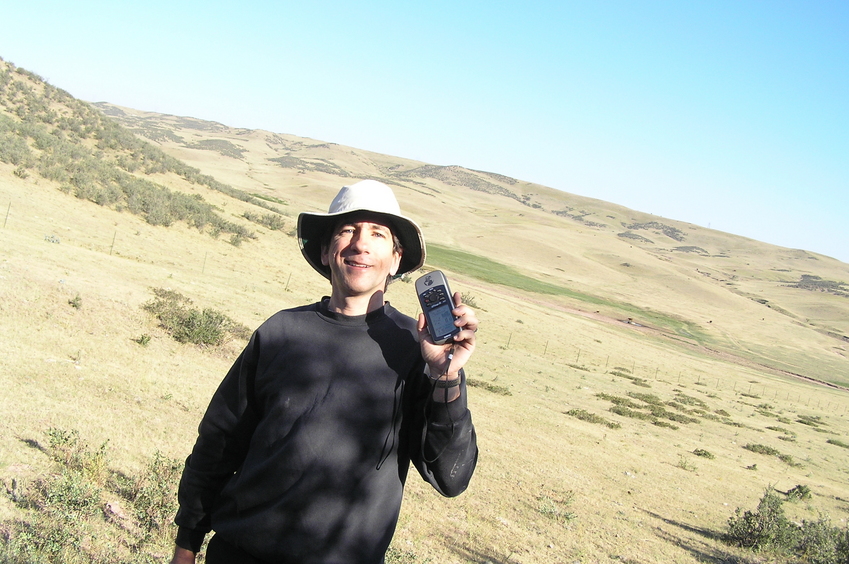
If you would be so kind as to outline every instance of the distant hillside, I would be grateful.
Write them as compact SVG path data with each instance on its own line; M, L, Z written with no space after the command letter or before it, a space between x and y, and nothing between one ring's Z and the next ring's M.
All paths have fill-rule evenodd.
M429 164L285 134L235 128L192 118L147 113L104 103L89 106L27 71L4 62L0 66L0 162L8 164L19 178L35 176L68 195L106 207L142 215L149 224L167 226L179 221L217 237L225 233L234 245L252 240L268 230L292 230L299 210L323 209L341 185L359 178L374 178L392 185L407 212L424 226L432 265L452 268L460 276L476 276L482 282L515 289L552 306L601 313L615 320L635 319L684 345L733 355L746 362L813 379L849 385L849 297L849 265L803 250L790 250L664 218L488 172ZM234 216L199 191L199 186L248 204L250 209ZM498 267L475 265L483 258Z
M766 488L785 499L786 526L824 543L845 532L849 430L849 265L811 252L781 248L493 173L431 164L290 135L77 100L25 70L0 61L0 404L5 408L0 423L0 562L167 562L172 551L177 476L210 398L246 343L247 332L281 309L313 303L330 290L326 280L306 266L294 235L300 211L324 210L342 184L377 177L392 186L405 213L421 225L427 242L426 269L441 268L480 318L475 354L467 366L468 400L480 442L480 463L468 492L447 501L411 473L388 564L407 562L753 562L764 557L781 563L799 560L726 544L732 516L739 526L762 523L751 513ZM411 276L389 287L387 298L402 314L418 314Z
M356 178L376 178L394 186L405 208L426 227L427 238L441 247L431 246L431 257L446 266L444 248L461 257L450 263L457 273L475 273L474 257L484 256L515 269L534 283L505 278L503 284L563 297L581 309L605 308L619 319L636 318L692 344L729 352L758 365L770 366L789 373L848 385L849 302L842 293L849 276L849 265L815 253L786 249L617 206L489 172L471 170L458 166L439 166L284 134L238 129L190 118L149 113L98 103L99 108L138 135L158 144L164 151L249 192L285 199L291 209L321 209L339 186ZM796 346L810 337L822 353L800 352ZM746 341L766 339L772 346L746 346ZM489 282L498 282L497 274L483 277ZM766 321L778 314L777 325Z

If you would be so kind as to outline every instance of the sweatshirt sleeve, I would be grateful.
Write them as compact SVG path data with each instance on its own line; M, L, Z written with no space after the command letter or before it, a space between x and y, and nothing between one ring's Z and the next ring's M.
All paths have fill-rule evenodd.
M185 464L178 491L179 508L174 522L178 525L177 545L195 552L199 550L205 536L211 529L211 513L217 497L227 482L240 467L244 459L258 419L253 399L253 390L259 346L259 339L255 333L216 391L199 426L198 436L192 451Z
M466 490L476 466L478 451L475 432L470 411L467 406L467 393L465 372L461 370L460 398L448 403L435 402L432 398L432 382L426 376L419 390L419 409L422 414L421 438L419 448L413 454L413 461L421 476L445 497L454 497Z

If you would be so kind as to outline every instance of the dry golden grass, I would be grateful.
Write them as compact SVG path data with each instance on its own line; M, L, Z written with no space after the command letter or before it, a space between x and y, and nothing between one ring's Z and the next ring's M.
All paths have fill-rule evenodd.
M393 549L420 562L558 563L563 562L744 562L747 557L717 540L735 507L753 508L769 484L785 491L800 483L812 487L813 500L788 506L795 519L816 519L821 511L845 527L849 504L849 450L826 442L829 438L849 442L847 391L791 376L782 370L846 386L849 382L848 343L826 333L849 334L849 299L785 287L805 272L847 282L849 266L824 257L787 250L520 183L512 188L551 209L582 208L609 228L595 228L504 198L424 178L393 185L405 211L422 225L429 241L490 258L534 278L599 298L593 304L573 297L531 293L481 281L459 270L449 271L455 290L474 296L482 323L478 350L469 367L470 378L494 386L468 390L481 448L479 468L467 493L447 501L412 478ZM4 481L36 475L47 467L46 457L33 447L50 427L76 429L92 445L108 440L115 465L134 472L157 450L177 459L189 453L203 408L243 343L213 349L177 344L141 308L153 287L172 288L253 328L278 309L312 302L330 289L324 280L307 269L293 236L251 225L239 217L253 206L170 177L158 180L176 189L192 189L259 235L238 247L183 226L153 227L136 217L64 195L43 179L13 177L11 166L0 164L0 210L10 212L0 233L0 403L0 476ZM162 147L238 189L288 201L288 232L298 211L323 209L347 178L282 168L266 160L282 154L270 133L226 129L190 129L184 125L184 140L226 139L248 151L241 160L169 142ZM654 395L667 402L683 395L703 401L712 417L671 429L614 414L600 393L626 398L628 392ZM277 136L297 154L336 163L360 177L387 177L390 166L412 169L421 164L288 136ZM667 222L688 233L684 244L647 230L638 231L658 244L641 244L615 235L634 220ZM398 281L387 296L402 312L417 313L412 286ZM797 467L743 448L747 444L767 444L802 464ZM579 408L622 426L615 430L565 414ZM670 250L679 245L699 246L714 257ZM676 332L669 320L685 321L693 333ZM799 416L819 417L819 428L799 423ZM12 502L2 497L0 513L13 515ZM153 338L145 348L134 341L145 333ZM767 427L791 430L796 441L781 440L785 433ZM693 455L695 449L710 451L714 460ZM644 388L626 376L645 380Z

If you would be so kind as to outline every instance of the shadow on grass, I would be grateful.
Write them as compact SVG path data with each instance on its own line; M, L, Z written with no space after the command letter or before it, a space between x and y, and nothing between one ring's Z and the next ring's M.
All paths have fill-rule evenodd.
M454 553L461 557L464 561L482 564L511 564L510 558L514 554L510 553L505 556L502 555L498 556L484 552L480 550L463 546L454 546L452 549ZM513 561L512 564L516 564L517 561Z
M676 533L675 529L666 530L656 526L654 532L656 536L665 542L676 546L690 553L697 561L715 564L754 564L762 561L748 558L727 552L720 547L712 546L712 543L722 543L723 533L695 526L679 521L663 517L655 513L642 509L644 513L666 524L671 525L681 531L694 534L701 538L694 538L690 536Z
M28 438L20 438L19 436L19 440L24 444L29 447L37 450L45 454L49 454L46 448L40 444L37 440Z

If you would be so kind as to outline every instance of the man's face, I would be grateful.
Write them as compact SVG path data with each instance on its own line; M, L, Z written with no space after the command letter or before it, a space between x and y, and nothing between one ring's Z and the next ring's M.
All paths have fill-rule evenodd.
M384 290L387 277L396 274L402 255L394 250L392 231L381 217L370 214L357 214L345 218L336 225L332 232L328 246L322 249L322 264L330 267L333 291L342 297L369 296L380 290Z

